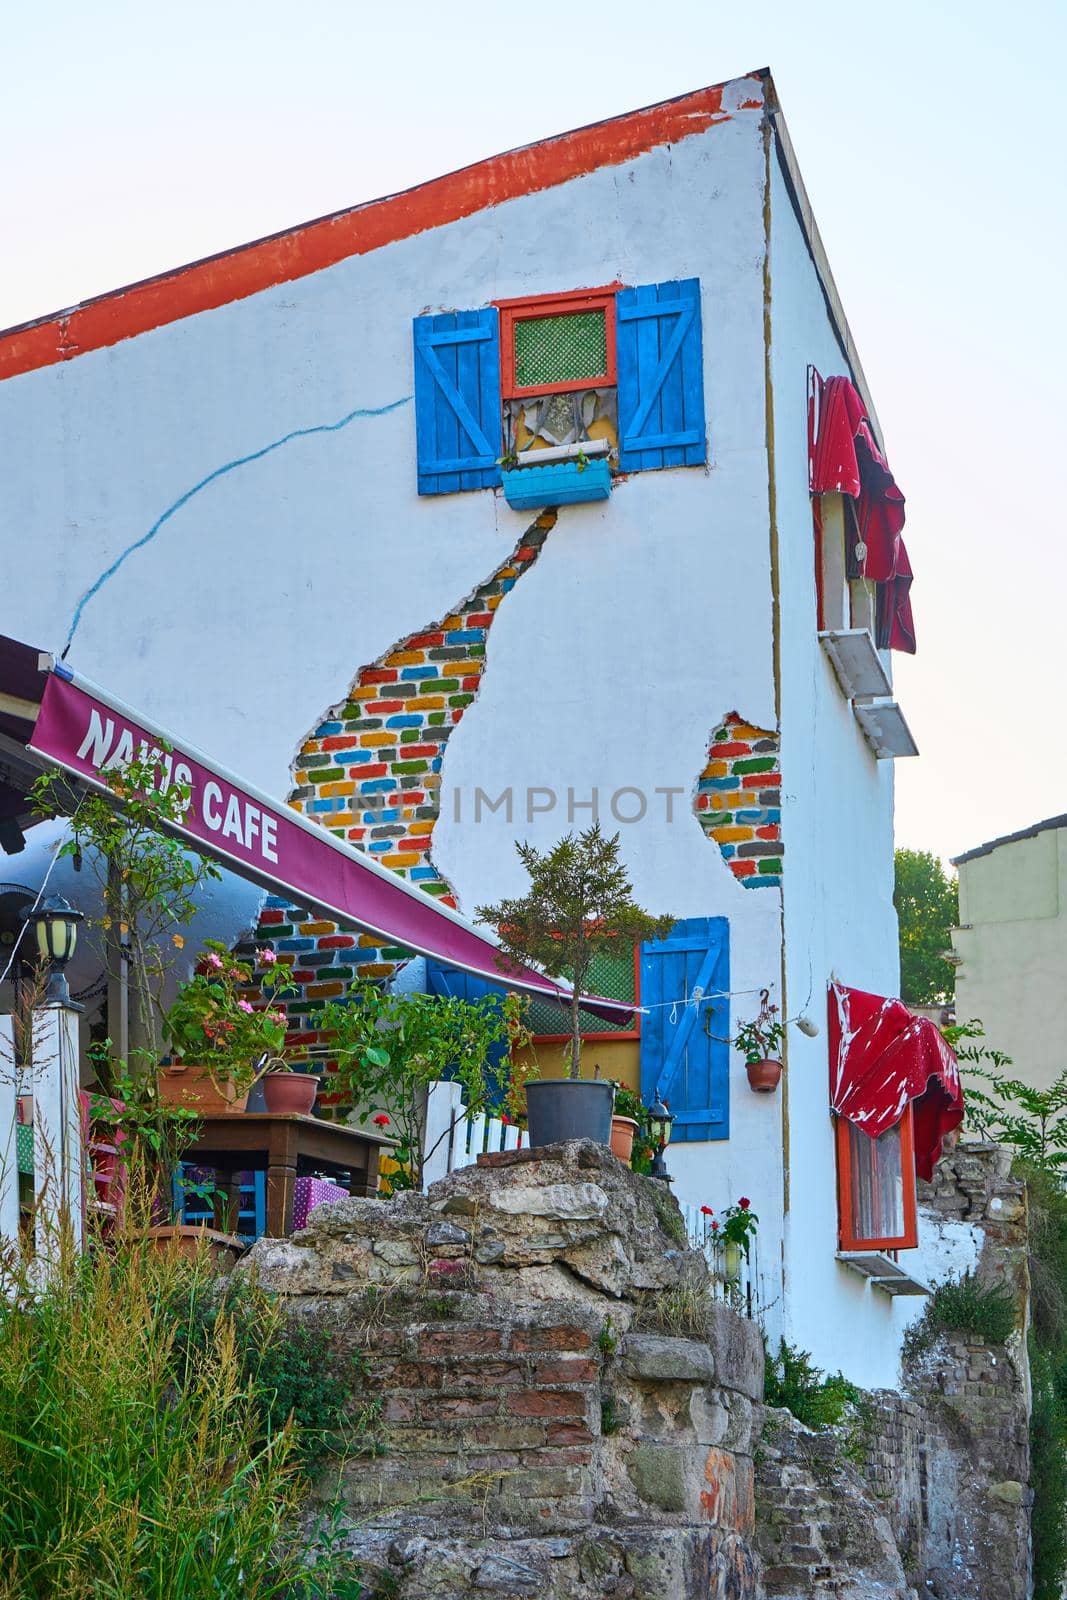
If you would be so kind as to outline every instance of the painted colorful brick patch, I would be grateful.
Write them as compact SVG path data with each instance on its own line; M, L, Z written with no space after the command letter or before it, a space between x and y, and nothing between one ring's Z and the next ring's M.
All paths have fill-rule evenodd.
M784 848L781 837L781 778L778 734L749 725L735 712L727 716L711 737L707 764L698 780L694 804L697 816L706 834L716 842L731 871L745 888L779 887L781 882Z
M294 767L295 784L289 804L449 905L456 903L450 887L431 862L432 833L438 816L442 764L449 737L477 695L486 664L486 648L493 619L505 596L536 559L557 515L547 510L533 523L510 558L444 619L405 638L379 660L360 669L345 700L331 710L300 749ZM326 1002L342 995L354 978L387 978L408 953L398 947L382 946L375 937L350 933L300 907L269 898L261 914L256 942L270 944L289 969L297 992L288 1002L292 1045L316 1045L315 1017Z

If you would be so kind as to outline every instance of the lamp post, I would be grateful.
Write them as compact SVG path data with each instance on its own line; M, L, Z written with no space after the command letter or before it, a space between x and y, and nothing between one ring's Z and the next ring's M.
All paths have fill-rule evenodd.
M650 1170L650 1176L670 1184L673 1180L666 1167L664 1159L664 1151L669 1141L674 1118L666 1104L657 1097L653 1104L649 1109L649 1120L654 1143L656 1147Z
M47 985L44 1000L45 1005L72 1005L64 969L74 954L78 937L78 926L85 916L61 896L52 896L24 913L24 917L31 927L39 959L48 969Z

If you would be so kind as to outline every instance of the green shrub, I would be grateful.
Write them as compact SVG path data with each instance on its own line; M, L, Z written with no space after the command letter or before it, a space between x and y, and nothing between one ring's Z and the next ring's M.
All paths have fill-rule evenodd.
M1062 1592L1062 1575L1067 1567L1067 1523L1064 1516L1067 1503L1067 1419L1064 1406L1063 1373L1057 1373L1049 1356L1031 1333L1029 1347L1032 1394L1030 1480L1034 1495L1031 1522L1033 1561L1034 1600L1059 1600Z
M813 1429L823 1429L837 1425L862 1404L862 1392L840 1373L828 1375L814 1366L808 1353L790 1345L782 1338L776 1355L766 1351L764 1390L764 1400L767 1405L788 1409L800 1422Z
M350 1561L333 1551L330 1515L321 1519L318 1554L295 1531L308 1488L309 1437L339 1421L339 1395L327 1386L298 1397L301 1382L324 1368L320 1346L298 1338L291 1347L277 1309L253 1291L222 1292L206 1258L191 1262L132 1241L79 1258L66 1251L43 1293L24 1275L0 1309L0 1600L270 1600L318 1600L360 1592Z
M1015 1329L1017 1320L1016 1298L1012 1290L995 1285L984 1285L969 1271L958 1278L946 1280L936 1288L927 1302L921 1317L905 1331L902 1347L905 1362L913 1360L931 1348L941 1333L959 1333L972 1338L979 1337L991 1343L1005 1343Z

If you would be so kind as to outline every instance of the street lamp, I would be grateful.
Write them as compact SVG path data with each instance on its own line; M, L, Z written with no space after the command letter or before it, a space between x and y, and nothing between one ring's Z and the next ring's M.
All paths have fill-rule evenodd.
M655 1151L649 1175L668 1183L673 1181L667 1170L664 1160L664 1150L669 1141L674 1118L666 1104L657 1097L654 1103L649 1109L649 1120Z
M64 970L74 953L78 936L78 925L85 917L63 897L57 895L48 898L24 913L24 919L31 926L39 959L49 970L44 1004L72 1004Z

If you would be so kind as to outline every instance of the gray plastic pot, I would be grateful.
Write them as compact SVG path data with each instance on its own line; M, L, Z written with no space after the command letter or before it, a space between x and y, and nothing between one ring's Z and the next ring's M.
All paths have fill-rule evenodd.
M542 1079L526 1084L529 1141L531 1148L584 1138L606 1145L610 1144L614 1089L610 1082L566 1079Z

